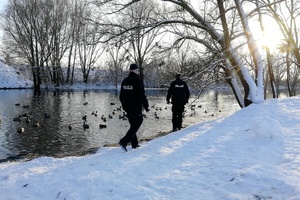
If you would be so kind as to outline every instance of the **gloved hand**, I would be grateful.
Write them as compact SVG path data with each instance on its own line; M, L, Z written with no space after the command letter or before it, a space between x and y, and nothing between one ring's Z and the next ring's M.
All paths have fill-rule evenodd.
M145 107L145 111L148 112L150 111L148 106L146 109Z

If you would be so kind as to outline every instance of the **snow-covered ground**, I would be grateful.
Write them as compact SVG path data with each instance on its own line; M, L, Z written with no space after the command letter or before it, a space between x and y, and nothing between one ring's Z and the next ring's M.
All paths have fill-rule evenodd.
M0 59L0 89L16 89L23 88L21 89L28 88L33 88L34 85L32 80L30 80L29 76L31 76L30 71L24 67L19 69L27 70L26 72L24 71L21 72L18 68L6 65L4 60ZM92 84L78 83L74 83L76 84L65 86L61 86L61 88L66 89L115 89L115 86L111 85L103 84ZM48 88L53 86L50 85L42 85L43 88L48 87Z
M3 60L0 60L0 89L6 88L10 89L11 88L32 88L33 86L33 82L30 80L25 78L19 71L12 67L5 64Z
M37 200L64 199L68 200L129 199L190 199L213 200L239 199L254 200L262 199L283 200L300 200L300 134L300 97L281 99L269 100L259 104L254 104L227 117L194 125L168 135L141 144L140 148L133 150L128 146L129 151L125 153L118 147L107 147L99 149L96 154L79 157L56 158L42 157L26 162L9 162L0 164L0 200L21 200L26 199ZM6 76L0 73L1 78Z
M28 199L44 200L51 199L78 199L82 200L99 199L200 199L209 200L222 199L258 199L293 200L300 199L300 137L298 133L300 128L300 98L294 98L271 100L245 108L228 117L195 125L174 133L141 144L140 148L133 150L128 146L129 151L125 153L118 147L107 147L99 149L96 154L79 157L56 158L44 157L25 162L0 163L0 170L1 200L11 199L15 200Z

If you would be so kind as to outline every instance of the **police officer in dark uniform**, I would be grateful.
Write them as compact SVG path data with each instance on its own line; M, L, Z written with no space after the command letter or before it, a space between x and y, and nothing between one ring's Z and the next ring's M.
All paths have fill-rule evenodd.
M166 99L168 104L170 103L170 99L171 99L172 107L172 119L173 131L181 130L182 126L182 120L184 109L184 105L189 102L188 101L190 94L187 84L181 79L180 78L180 74L177 74L176 77L175 81L172 82L169 87L167 97Z
M130 72L127 78L122 81L120 95L120 99L123 109L126 113L130 124L130 127L125 136L119 141L119 145L121 146L124 151L127 151L126 145L130 142L133 149L139 147L137 138L136 134L141 125L143 121L142 110L144 107L147 112L149 111L149 106L147 98L145 94L144 86L143 82L139 77L139 70L137 64L130 64Z

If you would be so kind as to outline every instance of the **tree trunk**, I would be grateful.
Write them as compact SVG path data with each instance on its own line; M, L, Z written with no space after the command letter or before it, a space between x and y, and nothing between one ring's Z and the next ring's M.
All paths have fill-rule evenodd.
M236 78L232 78L235 77L232 73L234 72L230 70L226 67L221 67L224 71L226 75L227 79L226 77L226 82L228 83L231 88L238 103L241 108L245 107L245 102L243 98L243 95L240 90L238 86L238 84Z
M268 72L270 81L270 85L272 90L273 98L278 98L278 96L275 83L274 75L271 62L271 57L270 53L269 48L266 49L267 55L267 60Z
M290 97L293 96L290 84L290 76L291 78L290 73L290 66L289 55L289 51L287 51L286 54L287 71L287 82L288 92Z

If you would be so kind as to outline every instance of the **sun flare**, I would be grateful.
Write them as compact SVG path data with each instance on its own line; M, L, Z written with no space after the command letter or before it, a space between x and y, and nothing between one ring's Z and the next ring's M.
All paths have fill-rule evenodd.
M261 37L259 43L261 47L266 48L266 47L270 49L269 50L273 51L277 49L279 44L280 44L280 42L281 38L279 33L273 32L272 33L268 31L265 31L265 32L261 34Z
M260 48L264 48L265 50L266 46L271 52L276 50L282 39L282 35L278 26L274 20L272 19L265 19L264 22L264 31L262 31L260 26L259 22L255 22L251 24L252 30L255 38L258 43L257 43Z

